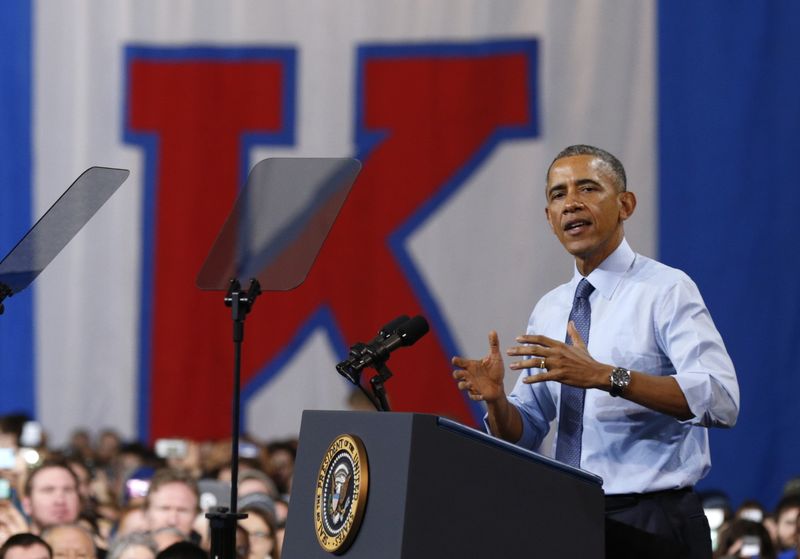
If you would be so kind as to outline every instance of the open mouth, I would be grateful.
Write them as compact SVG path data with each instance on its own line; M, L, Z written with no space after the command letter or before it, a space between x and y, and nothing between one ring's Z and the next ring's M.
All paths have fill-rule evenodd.
M567 234L574 235L580 234L584 231L591 225L590 221L583 219L575 219L568 222L564 224L563 229Z

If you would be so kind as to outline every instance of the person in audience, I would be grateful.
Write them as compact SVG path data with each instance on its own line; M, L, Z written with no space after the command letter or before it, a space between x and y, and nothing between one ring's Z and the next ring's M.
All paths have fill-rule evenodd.
M236 526L235 545L235 553L236 559L248 559L250 552L250 538L248 533L242 526L238 525Z
M280 553L275 516L275 503L267 494L259 493L252 493L239 500L239 511L248 515L248 517L239 521L239 526L243 527L248 533L250 545L249 559L280 559Z
M70 458L82 463L91 463L94 458L94 452L91 441L91 436L87 430L82 428L72 431L68 445L64 452Z
M15 534L7 539L0 547L0 559L52 559L53 556L51 547L40 536L26 532Z
M176 543L187 541L187 535L177 528L170 526L167 526L154 530L149 533L154 541L157 549L159 552L167 548Z
M53 557L56 559L97 559L97 551L91 533L83 527L77 524L62 524L48 527L43 533L42 537L51 547L53 551Z
M10 500L0 499L0 545L1 545L16 534L25 533L29 532L29 525L22 513L18 510Z
M271 479L275 482L281 495L288 495L291 491L291 486L293 477L296 454L296 441L279 441L267 445L268 457L268 466L267 473Z
M95 460L98 466L105 467L112 466L119 454L121 449L122 443L120 436L114 430L106 429L100 433L95 450Z
M30 417L22 413L3 415L0 419L0 447L7 448L18 448L21 434L25 423L30 421Z
M148 522L143 503L138 505L130 505L124 508L120 513L114 532L115 537L125 536L132 533L148 531Z
M156 472L151 481L145 504L145 514L149 530L153 532L165 527L177 529L184 535L184 539L199 541L199 537L192 532L192 525L199 508L199 494L197 484L194 478L182 471L169 469L161 469Z
M238 494L240 498L250 494L257 493L266 494L274 499L279 496L276 484L267 474L260 470L256 469L248 469L240 472L239 477Z
M761 523L745 519L735 519L720 531L718 548L716 556L721 559L745 558L776 559L776 553L771 538Z
M80 496L78 491L79 481L73 472L65 462L56 460L44 462L30 472L24 486L24 496L22 500L23 509L30 519L31 531L38 534L48 527L60 524L77 523L81 508Z
M158 552L156 543L150 534L139 532L135 532L116 538L108 551L107 559L155 559Z
M793 494L791 493L781 498L775 510L776 532L776 544L777 548L780 552L792 549L796 547L798 533L797 528L798 518L800 511L800 494Z
M800 559L800 515L796 518L795 543L794 547L786 550L779 554L778 559Z

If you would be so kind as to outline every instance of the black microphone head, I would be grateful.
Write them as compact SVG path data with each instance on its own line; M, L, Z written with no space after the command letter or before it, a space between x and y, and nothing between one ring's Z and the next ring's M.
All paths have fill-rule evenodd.
M409 321L409 317L406 315L400 315L388 323L383 326L378 333L378 338L383 339L387 338L397 330L400 326Z
M422 315L417 315L406 322L396 330L402 341L401 346L409 346L413 344L417 341L429 331L429 325L426 319Z

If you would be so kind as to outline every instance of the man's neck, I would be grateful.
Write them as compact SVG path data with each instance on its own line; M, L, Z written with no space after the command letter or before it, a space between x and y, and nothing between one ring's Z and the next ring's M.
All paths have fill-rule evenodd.
M604 244L600 246L590 254L575 256L576 266L579 272L583 277L587 277L590 273L600 266L621 244L624 238L624 232L620 226L619 232L611 238Z

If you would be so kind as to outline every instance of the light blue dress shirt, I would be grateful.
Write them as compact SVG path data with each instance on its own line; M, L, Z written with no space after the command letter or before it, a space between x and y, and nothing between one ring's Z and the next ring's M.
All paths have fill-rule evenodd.
M597 389L586 390L581 468L603 477L605 494L640 493L692 486L708 473L711 465L707 426L734 426L739 411L739 390L734 367L697 287L685 273L638 254L624 241L587 279L596 288L589 299L592 311L588 351L599 362L652 375L673 375L683 391L694 419L682 421ZM520 382L525 376L542 372L538 369L527 369L522 372L508 399L520 410L523 421L523 434L517 445L533 450L538 448L559 413L561 385L555 381L528 385ZM581 277L576 267L572 280L545 295L533 309L526 333L543 335L563 341L576 287Z

